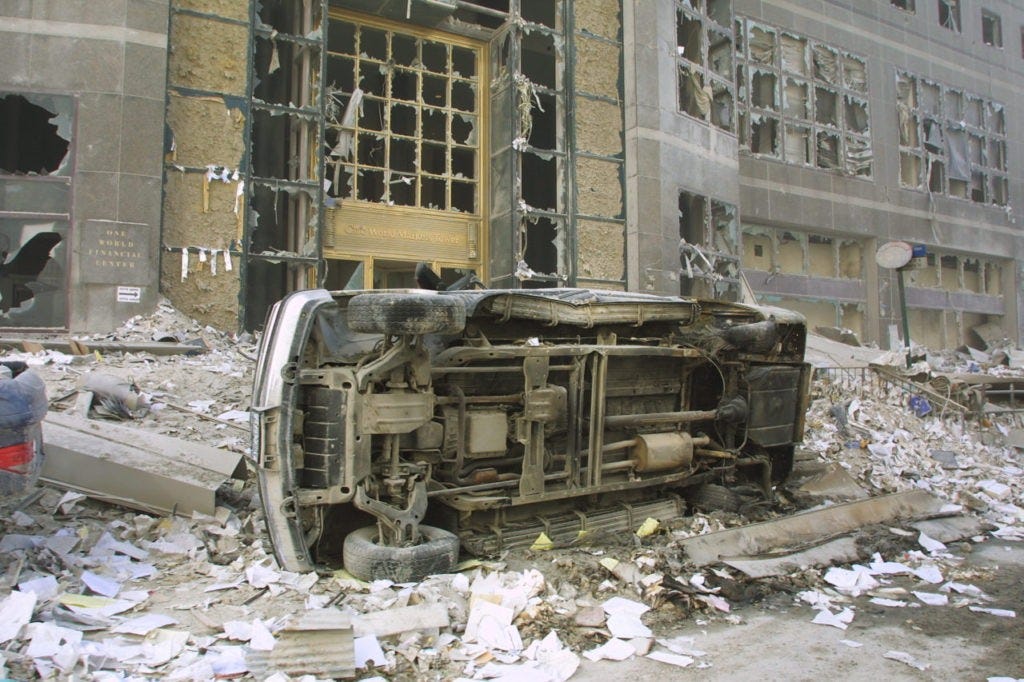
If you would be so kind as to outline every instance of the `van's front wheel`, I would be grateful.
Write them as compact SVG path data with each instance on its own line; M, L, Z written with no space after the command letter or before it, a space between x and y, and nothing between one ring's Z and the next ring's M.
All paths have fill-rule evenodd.
M459 548L459 538L447 530L421 524L418 528L421 539L419 544L406 547L396 547L380 544L378 526L369 526L353 531L346 536L343 547L344 568L355 577L367 581L384 579L400 582L418 581L428 575L452 572L458 560Z

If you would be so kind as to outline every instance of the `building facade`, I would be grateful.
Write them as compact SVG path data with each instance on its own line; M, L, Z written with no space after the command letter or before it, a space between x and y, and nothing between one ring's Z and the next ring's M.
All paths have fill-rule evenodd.
M97 0L78 12L66 8L86 3L16 0L0 7L3 63L17 66L1 73L0 238L10 242L0 283L0 327L99 330L152 307L160 291L187 314L224 329L258 329L268 306L289 291L306 287L355 288L411 286L414 263L427 260L447 279L471 269L495 287L587 286L667 293L734 295L743 273L761 301L803 311L813 326L844 327L886 347L902 338L896 272L877 266L875 252L890 240L919 246L925 253L904 274L911 338L932 348L980 344L975 328L1021 342L1024 176L1022 140L1024 7L1004 0L745 1L741 0Z

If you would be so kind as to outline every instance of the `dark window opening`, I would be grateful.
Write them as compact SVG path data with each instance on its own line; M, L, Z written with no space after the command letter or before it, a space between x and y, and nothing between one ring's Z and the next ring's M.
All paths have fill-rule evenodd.
M557 101L555 95L543 94L538 94L539 107L536 101L529 111L532 121L530 132L529 144L537 149L558 149L557 130L558 112Z
M707 7L707 16L713 21L724 27L729 27L731 22L731 4L730 0L708 0Z
M892 6L896 8L910 12L915 12L915 0L890 0Z
M938 4L939 24L943 27L955 32L960 32L960 25L961 27L959 0L937 0Z
M50 174L59 170L67 154L71 142L58 134L58 126L50 122L59 115L30 102L25 97L18 95L8 95L0 99L0 171L18 174Z
M553 274L558 272L558 249L556 243L558 236L558 226L552 219L545 217L532 217L527 219L525 237L524 259L529 267L534 271L541 274ZM529 288L530 281L525 281L522 286ZM551 283L543 283L539 286L551 286Z
M945 188L945 176L943 162L932 160L930 165L929 174L929 191L934 192L944 192Z
M520 14L526 21L546 26L550 28L559 28L559 10L561 3L548 0L534 0L520 3Z
M701 63L702 59L702 25L700 20L681 13L679 19L677 30L677 43L679 55L690 62Z
M522 166L521 170L523 179L522 194L523 200L531 207L543 210L558 211L558 204L557 189L562 186L557 170L558 162L556 158L546 160L533 153L527 152L522 154L521 161Z
M751 152L757 154L778 155L778 120L771 118L763 117L758 120L753 120L751 127Z
M707 204L705 197L682 191L679 196L679 233L680 239L691 245L704 245L708 239L705 228L707 220L706 214Z
M996 47L1002 47L1003 45L1001 26L1001 20L999 16L984 10L982 10L981 18L982 22L982 34L985 44Z
M522 57L521 72L534 84L553 89L557 88L558 61L553 36L537 31L524 35L522 42Z

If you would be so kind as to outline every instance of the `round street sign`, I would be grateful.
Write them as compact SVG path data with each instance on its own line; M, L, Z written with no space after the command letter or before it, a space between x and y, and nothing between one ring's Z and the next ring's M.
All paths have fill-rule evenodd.
M881 267L887 269L898 269L909 263L913 255L913 247L908 243L901 241L892 241L882 245L877 249L875 257L877 264Z

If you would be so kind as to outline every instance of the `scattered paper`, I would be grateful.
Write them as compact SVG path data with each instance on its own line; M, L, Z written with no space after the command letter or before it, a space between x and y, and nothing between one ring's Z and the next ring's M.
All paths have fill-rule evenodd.
M368 663L377 666L388 666L388 661L375 635L367 635L354 639L355 659L355 664L357 668L367 667Z
M635 656L636 652L635 648L628 642L616 638L612 638L602 645L594 649L584 652L583 656L590 660L595 662L604 659L616 661L621 661Z
M37 600L36 594L31 592L12 591L0 604L0 645L16 637L24 626L28 624L31 619Z
M854 617L854 613L851 609L847 608L838 613L833 613L828 610L820 610L811 623L831 626L842 630L846 630L849 623L851 623Z
M646 658L680 667L686 667L694 663L694 659L688 656L671 653L655 651L647 654Z
M924 671L928 669L929 665L920 662L908 653L900 651L889 651L884 654L884 658L897 661L919 670Z
M144 636L156 629L179 623L176 619L163 614L151 613L127 620L109 630L113 633L124 634L130 634Z
M995 616L1007 618L1016 618L1016 612L1012 610L974 606L970 606L969 609L973 612L984 613Z

